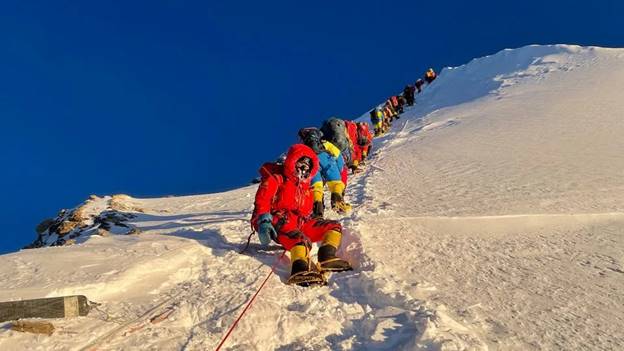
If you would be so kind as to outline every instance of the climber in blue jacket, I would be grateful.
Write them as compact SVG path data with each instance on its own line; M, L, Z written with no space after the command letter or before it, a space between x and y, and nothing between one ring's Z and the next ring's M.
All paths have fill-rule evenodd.
M346 186L342 179L342 173L345 163L339 149L330 142L322 139L323 134L318 128L304 128L299 131L299 136L304 144L308 146L314 150L319 160L320 169L313 178L311 183L314 190L314 204L313 215L316 217L323 217L324 211L324 205L323 196L324 186L326 183L331 194L331 206L334 211L341 214L345 214L351 210L351 205L344 201L343 195Z

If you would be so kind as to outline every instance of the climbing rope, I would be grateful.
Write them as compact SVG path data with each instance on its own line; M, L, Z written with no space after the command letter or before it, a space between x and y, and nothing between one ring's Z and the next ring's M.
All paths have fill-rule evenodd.
M275 262L273 264L269 273L264 280L252 297L246 305L245 307L230 327L225 335L222 339L218 346L216 347L215 351L219 351L227 340L238 323L242 318L250 307L253 302L259 294L268 281L274 272L275 274L275 269L277 265L284 255L285 255L286 251L284 250L280 256L276 258Z
M124 321L127 319L121 316L114 317L116 316L111 316L108 312L101 309L100 307L103 303L99 303L89 300L88 301L88 305L90 310L93 310L99 313L101 317L97 319L99 319L105 322L111 322L119 324Z

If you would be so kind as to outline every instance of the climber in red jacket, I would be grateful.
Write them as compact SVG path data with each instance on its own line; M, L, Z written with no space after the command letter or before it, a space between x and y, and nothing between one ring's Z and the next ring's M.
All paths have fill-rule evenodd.
M362 149L362 162L361 160L360 165L370 154L372 147L373 136L370 130L368 123L364 122L357 122L358 139L358 143Z
M311 242L321 242L318 252L318 260L321 271L343 271L352 269L348 262L335 256L342 240L342 227L339 222L331 220L315 219L311 217L314 199L310 181L319 169L319 163L316 153L308 146L301 144L295 144L289 150L283 165L267 163L261 167L260 172L262 180L255 197L255 206L252 218L252 226L257 231L262 245L268 245L272 239L290 251L292 268L289 283L305 286L322 283L323 279L321 272L311 268L309 254Z
M359 170L359 164L362 160L362 153L363 149L361 145L359 145L358 140L358 133L357 126L356 122L350 121L344 121L347 129L347 135L350 140L352 155L352 163L350 168L353 173L357 173Z

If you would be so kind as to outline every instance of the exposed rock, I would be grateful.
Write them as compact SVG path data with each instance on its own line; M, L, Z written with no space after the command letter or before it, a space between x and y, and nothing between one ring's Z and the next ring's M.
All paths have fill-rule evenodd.
M86 205L82 205L73 211L69 217L70 220L76 222L80 222L85 220L88 216L85 214L86 210Z
M130 213L119 212L115 211L108 210L103 212L94 219L95 223L103 223L108 222L116 225L120 225L124 224L127 220L135 218L136 216Z
M77 227L79 223L69 220L65 221L63 221L58 228L56 232L60 235L58 236L63 236L67 234L73 230Z
M73 239L79 236L80 236L81 233L78 231L74 231L74 232L68 235L68 239Z
M100 228L97 229L96 234L97 235L104 237L107 237L111 235L111 233L109 231L104 229L100 227Z
M139 229L128 222L137 216L131 212L144 212L133 201L132 197L122 194L112 196L109 200L92 195L89 199L79 206L70 210L62 209L55 218L42 221L37 227L38 238L25 248L35 248L49 246L58 246L75 244L78 237L94 235L106 236L113 235L135 235L140 233Z
M48 234L58 233L58 229L62 223L62 219L58 219L57 217L54 222L48 229Z
M141 230L140 229L136 227L132 227L128 233L126 234L131 235L136 235L141 234Z
M49 218L44 220L36 226L36 230L37 234L41 235L42 234L52 226L55 222L55 220L51 218Z

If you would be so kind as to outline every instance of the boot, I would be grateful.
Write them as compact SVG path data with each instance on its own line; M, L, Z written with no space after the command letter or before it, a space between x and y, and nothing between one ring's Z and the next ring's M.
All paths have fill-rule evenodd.
M292 261L291 273L291 277L300 273L309 271L309 265L307 261L308 260L302 260L300 259L293 262Z
M331 196L331 203L332 209L336 212L340 214L345 214L351 211L352 207L349 203L345 202L342 195L338 193L332 193Z
M350 168L353 174L356 174L362 172L362 169L359 168L360 164L361 166L361 161L359 160L354 160Z
M353 174L357 174L363 172L363 170L358 167L359 166L353 165L349 167L352 173Z
M336 272L352 270L351 265L346 261L336 256L336 251L340 244L342 234L340 232L331 230L332 231L328 231L318 252L318 260L322 271L327 272Z
M309 251L305 244L301 243L296 245L290 249L291 259L292 265L291 270L291 274L287 282L289 284L294 284L306 287L314 285L325 285L326 281L322 273L311 269L309 263Z
M323 218L324 216L324 203L321 201L315 201L313 207L313 218Z

